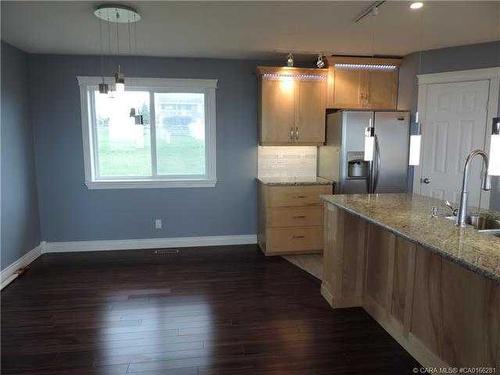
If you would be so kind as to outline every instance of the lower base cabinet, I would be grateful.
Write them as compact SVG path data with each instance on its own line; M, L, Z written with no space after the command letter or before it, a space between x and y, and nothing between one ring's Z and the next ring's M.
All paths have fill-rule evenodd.
M456 367L475 368L479 367L500 368L500 283L482 276L446 259L430 250L413 243L330 204L326 204L324 212L325 227L324 242L324 269L322 293L333 308L361 306L412 355L425 367Z
M323 246L323 209L319 195L331 193L331 185L304 185L300 186L268 185L259 182L259 218L258 243L265 255L305 254L310 253L321 253Z

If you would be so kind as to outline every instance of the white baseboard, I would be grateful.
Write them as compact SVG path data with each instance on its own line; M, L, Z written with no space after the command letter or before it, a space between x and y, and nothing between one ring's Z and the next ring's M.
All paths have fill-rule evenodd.
M17 271L21 268L23 268L27 266L44 253L45 242L41 242L38 246L31 250L16 261L11 264L0 272L1 288L2 289L15 279L18 275Z
M92 241L49 242L44 245L44 253L74 252L91 251L129 250L180 247L196 247L209 246L230 245L253 244L257 243L257 235L229 235L227 236L184 237L165 238L143 239L112 240Z
M17 271L21 268L26 267L41 255L45 253L79 252L86 251L134 250L139 249L171 248L174 247L196 247L211 246L232 245L253 244L257 243L257 235L229 235L227 236L184 237L143 239L114 240L92 241L49 242L42 242L36 247L14 262L0 272L1 287L2 289L15 279L18 275Z

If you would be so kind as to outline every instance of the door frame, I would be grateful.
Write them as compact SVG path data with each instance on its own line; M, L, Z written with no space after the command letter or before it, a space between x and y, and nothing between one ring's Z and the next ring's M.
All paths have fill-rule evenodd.
M490 124L493 117L497 117L499 109L500 71L500 67L487 68L437 73L417 75L418 88L418 96L417 111L418 109L421 125L421 130L425 128L426 115L427 107L426 103L428 86L432 84L445 83L452 83L476 81L485 80L489 80L489 89L485 130L483 148L488 154L490 144L491 132L491 128ZM413 182L413 193L420 194L421 192L422 163L425 150L425 146L422 141L419 165L414 167ZM489 207L490 192L480 194L481 207Z

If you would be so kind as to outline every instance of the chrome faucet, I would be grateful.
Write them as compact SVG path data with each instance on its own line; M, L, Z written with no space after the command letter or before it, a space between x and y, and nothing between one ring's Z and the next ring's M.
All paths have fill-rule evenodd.
M467 202L468 194L467 190L469 175L469 167L471 162L475 156L480 155L482 158L485 169L485 174L482 180L482 184L481 188L485 191L491 190L491 179L487 172L488 172L489 162L487 154L483 151L478 149L471 152L467 157L464 168L460 205L457 218L456 225L462 227L466 227L467 207Z

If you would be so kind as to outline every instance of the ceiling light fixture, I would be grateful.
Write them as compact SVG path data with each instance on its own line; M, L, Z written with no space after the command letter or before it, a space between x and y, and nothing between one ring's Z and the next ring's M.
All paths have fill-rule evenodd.
M286 66L291 67L295 66L294 65L294 59L292 53L290 53L292 52L288 53L286 61Z
M359 22L367 16L371 14L372 15L378 15L378 9L381 5L385 3L387 1L376 1L373 3L357 16L353 21L354 23L358 23Z
M424 3L422 2L413 2L410 4L410 8L413 10L421 9L424 5Z
M129 54L132 54L131 45L131 41L130 24L139 21L141 18L140 14L134 9L125 5L111 4L104 4L97 7L93 14L101 20L108 22L108 31L109 49L111 53L111 31L110 27L111 23L116 23L116 37L117 55L120 55L119 30L119 24L128 23L129 37ZM115 88L116 92L123 92L125 89L125 79L124 75L121 71L120 65L118 65L118 70L114 73L115 81ZM108 90L104 81L104 75L103 78L103 82L99 86L99 91L106 94ZM102 33L101 35L101 46L102 44Z

